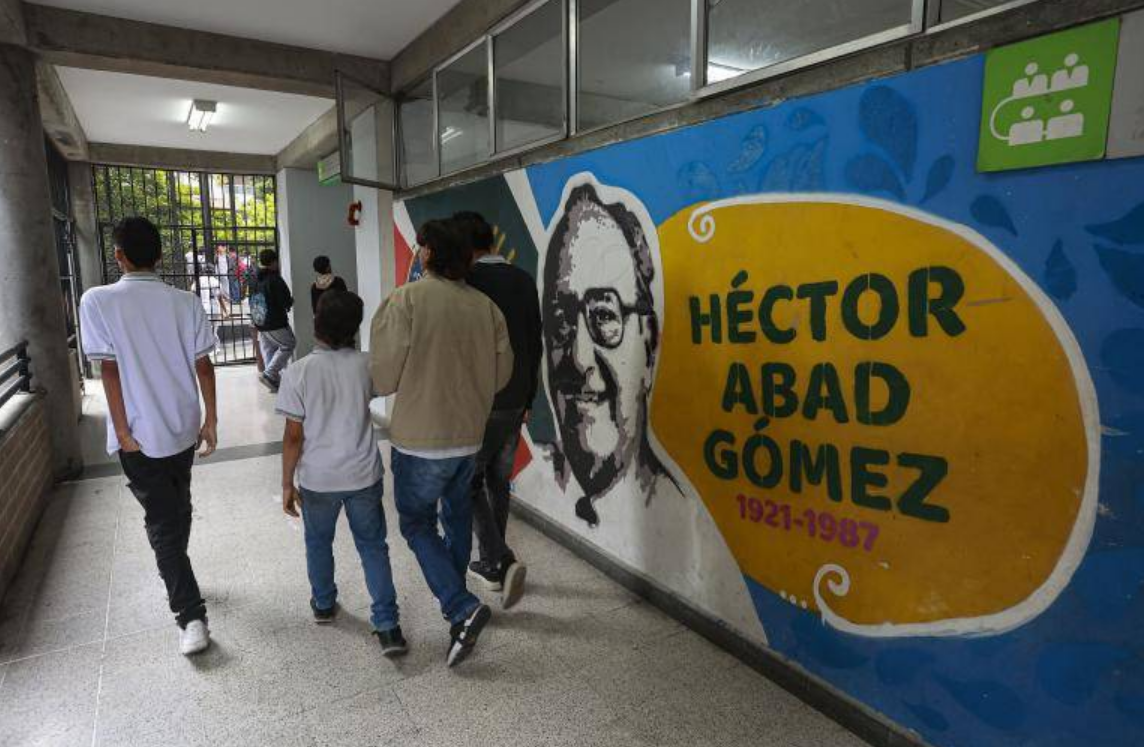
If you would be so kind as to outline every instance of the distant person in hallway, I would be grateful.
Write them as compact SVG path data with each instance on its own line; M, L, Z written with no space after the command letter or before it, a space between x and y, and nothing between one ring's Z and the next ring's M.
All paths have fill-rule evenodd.
M132 492L144 510L144 525L181 632L180 649L185 656L201 652L210 645L206 607L187 553L192 521L191 472L196 448L203 446L201 456L210 456L217 444L216 376L209 356L218 344L198 295L167 286L153 271L161 255L161 236L154 225L142 217L125 218L114 230L115 258L124 274L118 282L86 291L81 302L84 354L99 365L109 410L107 437L108 454L117 453ZM200 390L206 413L200 410Z
M472 532L471 480L496 392L508 384L512 371L512 351L503 315L489 298L466 283L472 257L467 243L451 221L429 221L418 235L428 272L420 281L401 286L384 300L372 322L370 355L374 390L380 395L397 394L390 427L396 505L402 534L416 557L428 584L451 626L447 663L452 667L469 656L492 611L466 588L466 570L470 560Z
M347 287L343 279L334 274L329 256L319 255L313 261L313 269L317 276L311 287L311 294L312 310L316 315L319 301L324 293L331 290L347 291Z
M230 317L233 300L233 294L230 280L232 272L237 270L232 261L225 246L220 246L216 248L215 268L216 280L218 284L218 290L217 297L223 319Z
M522 425L536 395L542 354L541 319L535 278L493 251L494 239L493 229L480 213L462 212L453 216L470 244L474 260L468 282L494 302L505 318L513 354L513 370L509 382L495 397L491 414L485 426L481 450L477 454L472 489L475 530L480 556L469 565L469 577L489 590L501 592L502 607L509 608L522 596L527 569L506 542L512 473Z
M284 372L277 400L277 411L286 417L283 445L282 503L284 512L297 518L300 504L304 526L308 577L311 585L310 607L317 624L332 623L336 615L338 587L335 583L333 545L337 521L343 507L358 551L371 599L371 623L385 656L401 655L408 649L398 622L398 609L386 537L387 532L383 506L383 466L369 411L372 390L368 357L356 350L356 337L363 318L363 301L353 293L334 290L321 296L314 322L316 349Z
M676 493L680 491L653 451L648 439L648 409L660 331L652 289L656 269L646 233L655 231L654 225L643 225L636 212L620 201L605 203L594 184L588 182L572 189L550 238L543 270L543 313L548 387L558 426L560 445L555 461L557 475L562 485L567 485L569 470L584 495L576 500L575 515L593 527L601 522L596 503L625 483L648 500L658 493L657 482Z
M250 300L251 314L263 360L263 369L259 376L259 381L272 392L278 392L282 373L288 365L296 346L296 340L288 320L288 314L294 303L289 287L281 276L278 253L271 249L265 249L259 255L260 266Z

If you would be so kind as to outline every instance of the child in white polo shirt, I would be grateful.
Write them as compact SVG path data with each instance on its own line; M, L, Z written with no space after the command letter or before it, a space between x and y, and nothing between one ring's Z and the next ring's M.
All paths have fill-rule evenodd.
M144 525L181 632L180 645L183 655L195 654L209 647L206 609L187 551L191 527L191 471L197 445L206 445L200 455L209 456L216 448L217 418L214 371L209 355L218 342L197 295L166 285L153 271L161 255L161 237L155 226L142 217L125 218L114 230L115 258L124 273L118 282L86 291L80 305L83 350L88 359L98 363L108 404L107 453L117 453L132 492L145 511ZM199 402L200 388L207 412L203 419Z
M362 299L347 291L329 290L319 299L314 323L317 348L282 373L276 409L287 418L283 442L283 511L297 518L299 502L304 525L308 576L312 593L310 604L316 623L331 623L336 615L337 586L334 580L333 543L338 516L344 507L363 568L366 584L372 599L371 622L385 656L404 654L407 645L398 622L398 610L387 545L385 518L381 503L383 492L383 467L369 412L372 389L367 357L356 350L355 339L363 317Z

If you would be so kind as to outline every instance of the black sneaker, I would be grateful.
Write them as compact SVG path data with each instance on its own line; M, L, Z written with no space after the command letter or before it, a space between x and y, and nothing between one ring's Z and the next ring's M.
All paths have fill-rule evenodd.
M408 645L406 640L399 625L391 629L383 631L374 631L382 650L383 655L390 658L402 655L406 653L408 649Z
M503 580L499 566L483 561L475 561L469 564L467 576L470 580L474 581L479 587L489 591L501 591L503 586Z
M258 374L260 383L268 389L272 393L276 393L279 388L279 382L265 373Z
M313 614L314 621L318 624L329 624L335 621L337 611L337 607L336 603L332 606L326 609L319 608L312 598L310 604Z
M447 657L447 666L452 667L462 662L472 651L481 632L491 618L491 609L486 605L480 603L463 622L453 625L451 632L452 641Z

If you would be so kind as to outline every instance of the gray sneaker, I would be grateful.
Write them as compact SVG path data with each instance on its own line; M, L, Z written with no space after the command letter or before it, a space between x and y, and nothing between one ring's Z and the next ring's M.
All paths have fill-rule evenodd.
M515 605L521 598L524 592L527 569L526 564L513 560L503 573L502 608L507 609Z

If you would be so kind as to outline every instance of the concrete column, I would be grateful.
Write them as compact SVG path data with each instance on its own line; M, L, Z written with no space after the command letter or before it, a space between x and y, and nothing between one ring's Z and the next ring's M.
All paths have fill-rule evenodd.
M47 391L48 424L54 452L53 471L58 478L75 473L83 466L72 383L74 374L69 365L64 310L52 228L44 136L38 105L34 54L21 47L0 44L0 347L6 347L23 339L29 340L35 386Z
M354 198L362 202L361 224L355 230L359 294L363 300L364 310L363 332L360 338L363 351L369 351L369 326L382 300L396 287L394 250L393 205L392 192L359 186L354 187Z
M103 284L103 261L101 248L99 242L97 216L92 180L91 164L73 161L68 164L69 188L71 199L71 211L75 229L76 249L82 292Z

